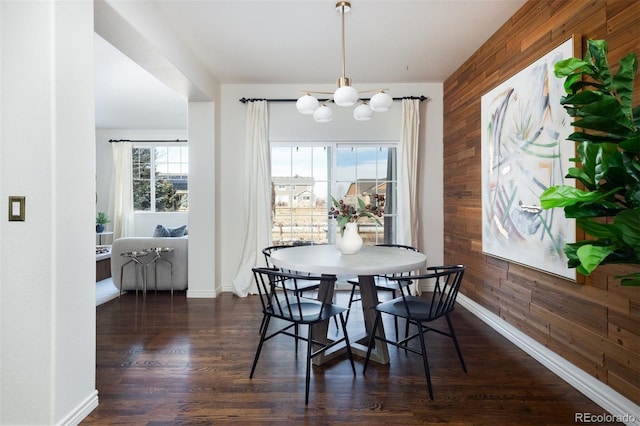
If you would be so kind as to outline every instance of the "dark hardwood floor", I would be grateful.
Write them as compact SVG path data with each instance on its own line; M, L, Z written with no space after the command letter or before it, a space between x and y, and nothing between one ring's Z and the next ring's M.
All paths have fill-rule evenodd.
M461 307L457 308L452 317L469 373L463 373L450 338L429 334L430 363L435 400L429 400L421 361L419 356L390 347L390 365L370 364L366 376L362 374L363 359L356 358L357 375L353 377L347 358L340 358L326 365L313 367L309 406L304 406L304 344L296 359L292 338L280 336L266 343L253 379L248 378L259 336L258 331L262 317L259 297L239 298L227 293L215 299L188 299L179 291L172 300L169 294L148 294L146 301L130 293L97 307L97 370L96 384L99 394L99 407L81 423L87 425L117 424L136 425L220 424L235 423L245 425L281 424L420 424L563 425L574 424L574 413L604 414L604 410L541 365ZM349 331L362 328L361 310L349 319ZM338 291L338 303L346 305L348 293ZM393 335L393 322L389 320L386 333Z

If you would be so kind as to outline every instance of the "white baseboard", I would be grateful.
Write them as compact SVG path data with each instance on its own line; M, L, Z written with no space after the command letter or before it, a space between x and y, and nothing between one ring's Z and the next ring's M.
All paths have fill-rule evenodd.
M613 416L615 421L620 421L628 425L640 426L640 410L636 404L605 384L595 378L519 330L463 294L459 293L456 301L492 328L535 359L597 404ZM588 413L595 416L603 413Z
M187 289L187 292L186 297L189 298L216 298L217 294L215 290L200 291L196 291Z
M57 426L76 426L91 413L94 409L98 407L98 391L94 390L88 397L71 412L66 416L61 421L57 423Z

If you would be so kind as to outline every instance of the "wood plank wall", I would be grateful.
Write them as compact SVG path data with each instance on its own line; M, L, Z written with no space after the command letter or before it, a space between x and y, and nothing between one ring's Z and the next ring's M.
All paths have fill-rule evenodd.
M573 34L581 34L584 53L587 39L606 39L609 45L609 62L616 65L621 57L634 50L640 59L640 0L530 0L444 83L444 220L445 262L450 263L464 263L467 267L462 293L636 403L640 403L640 289L620 286L614 276L634 268L609 267L585 278L582 285L513 263L482 254L481 191L481 96L549 51ZM640 105L640 76L636 76L635 105Z

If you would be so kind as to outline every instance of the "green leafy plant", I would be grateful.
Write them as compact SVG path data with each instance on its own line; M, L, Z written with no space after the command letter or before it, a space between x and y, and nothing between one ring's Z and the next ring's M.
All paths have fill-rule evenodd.
M373 201L369 204L366 204L361 198L357 197L357 207L346 203L342 199L338 200L332 196L332 201L333 205L330 210L329 215L337 220L341 235L343 237L345 225L350 222L356 222L361 218L368 217L374 219L378 225L382 225L378 218L383 217L384 209L384 195L375 194L371 197Z
M573 119L573 126L580 130L569 135L568 140L577 143L577 158L571 159L577 166L570 168L566 177L575 179L581 184L580 188L568 186L556 186L548 188L540 196L541 205L544 209L563 207L566 218L575 218L577 226L590 237L584 240L566 244L564 250L568 258L568 266L585 275L591 274L598 266L606 264L640 264L640 106L632 107L634 81L638 68L637 56L632 52L620 61L617 73L612 75L607 59L608 46L604 40L588 40L588 50L583 59L571 58L557 62L555 66L556 77L566 77L564 84L567 95L561 98L561 103ZM619 277L623 285L640 285L640 271Z
M96 225L103 225L110 222L110 220L104 212L98 212L96 216Z

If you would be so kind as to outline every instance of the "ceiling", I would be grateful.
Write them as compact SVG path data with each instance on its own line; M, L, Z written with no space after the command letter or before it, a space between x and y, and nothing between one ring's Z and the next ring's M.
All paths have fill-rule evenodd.
M332 0L139 0L145 7L149 7L165 21L167 30L177 35L187 52L196 57L221 84L300 84L300 90L313 89L314 84L334 84L341 73L341 19ZM368 89L367 83L420 83L443 82L519 9L527 0L352 0L352 10L345 17L346 59L346 76L351 78L353 87ZM110 128L186 128L186 99L157 80L100 37L96 35L96 126Z

